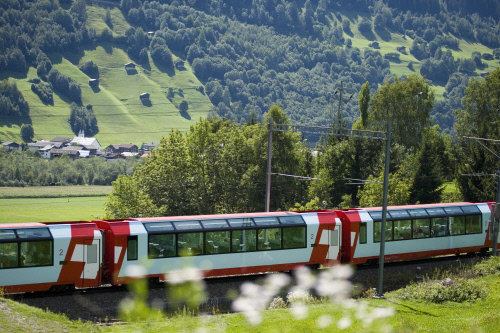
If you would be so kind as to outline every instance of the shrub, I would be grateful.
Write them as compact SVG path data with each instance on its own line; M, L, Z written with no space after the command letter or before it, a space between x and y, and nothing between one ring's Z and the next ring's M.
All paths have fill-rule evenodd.
M445 281L427 281L417 284L413 283L403 289L399 290L394 293L395 296L402 299L417 299L426 300L435 303L441 303L446 301L457 302L464 302L466 301L473 302L479 299L484 299L487 295L487 285L484 281L480 281L472 279L458 279L454 281L450 279L446 279Z

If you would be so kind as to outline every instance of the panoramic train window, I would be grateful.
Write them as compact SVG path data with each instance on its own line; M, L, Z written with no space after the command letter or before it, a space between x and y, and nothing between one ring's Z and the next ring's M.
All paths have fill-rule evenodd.
M185 230L200 229L202 228L199 221L179 221L175 222L172 222L176 229L177 230Z
M450 229L451 236L452 235L464 235L465 233L465 216L453 216L449 218L450 225L449 223Z
M473 234L482 233L481 215L473 215L469 216L466 216L466 234Z
M227 228L229 227L226 221L227 220L220 219L216 219L218 220L202 220L201 222L204 228L210 229L221 228Z
M239 252L256 251L256 230L233 230L232 233L231 242L231 246L232 252Z
M195 232L193 233L184 233L178 234L178 252L179 256L191 256L204 254L203 247L204 249L203 242L203 232Z
M127 260L137 260L138 258L138 239L136 235L134 236L128 236L127 239Z
M230 218L232 219L228 219L228 221L231 227L249 227L253 226L253 223L251 218Z
M386 221L385 236L385 241L392 241L393 239L393 221ZM374 222L374 242L380 242L381 238L381 230L382 222Z
M0 243L0 268L9 268L18 267L18 259L19 255L18 251L18 243Z
M211 232L206 232L205 237L205 253L208 254L222 253L226 253L230 252L229 239L230 241L230 231L213 231Z
M29 238L50 238L51 236L49 231L48 228L28 228L26 229L16 229L16 232L19 238L24 238L22 239Z
M410 239L411 237L411 220L396 220L398 221L393 221L394 225L394 240L406 239Z
M159 233L173 231L174 227L172 226L171 222L155 222L151 223L144 223L144 226L148 232L149 233Z
M41 266L52 265L53 256L52 251L52 241L34 241L30 242L20 242L20 266Z
M367 224L365 223L360 223L360 227L359 242L361 244L366 244L367 242Z
M268 229L258 229L258 250L262 250L281 249L281 228L272 228Z
M448 236L448 228L447 217L440 217L436 218L432 218L432 233L433 237L437 237Z
M160 258L171 257L176 256L176 235L172 233L172 234L149 234L148 255L149 258Z
M415 219L413 220L412 229L412 238L417 239L422 238L426 238L430 237L430 219Z
M427 217L428 215L427 211L423 208L419 208L415 209L409 209L408 211L411 217Z
M275 217L257 217L253 219L256 225L261 226L279 225L279 222L277 218Z
M302 248L306 247L306 241L305 237L306 233L306 227L290 227L288 228L283 228L283 248L286 249Z
M9 239L15 239L16 237L16 235L13 229L4 229L0 230L0 240Z
M295 215L291 216L282 216L278 217L281 224L305 224L305 223L302 217L298 215Z

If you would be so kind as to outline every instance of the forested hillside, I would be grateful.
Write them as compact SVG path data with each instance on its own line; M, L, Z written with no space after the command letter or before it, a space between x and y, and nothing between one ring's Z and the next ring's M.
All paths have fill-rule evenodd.
M469 80L497 67L500 54L499 1L472 1L434 0L417 1L389 0L293 0L223 1L219 0L105 1L66 0L56 1L5 0L0 5L0 77L9 81L0 92L0 110L0 140L19 138L21 124L33 124L36 139L59 135L69 136L83 129L107 144L123 140L136 142L157 141L171 128L186 129L200 117L219 115L242 123L262 120L271 106L276 103L285 110L293 124L332 125L342 96L343 117L349 125L359 118L358 95L362 85L368 81L372 94L388 78L419 73L425 76L434 89L437 100L431 114L445 132L453 132L454 109L459 108ZM76 122L69 119L75 107L93 111L80 113L82 119ZM137 64L135 73L125 72L123 65L129 61ZM150 92L151 102L141 103L137 95ZM88 78L100 79L98 89L88 87ZM174 63L184 59L185 66L177 68ZM339 93L341 81L345 90ZM17 98L16 88L23 96Z

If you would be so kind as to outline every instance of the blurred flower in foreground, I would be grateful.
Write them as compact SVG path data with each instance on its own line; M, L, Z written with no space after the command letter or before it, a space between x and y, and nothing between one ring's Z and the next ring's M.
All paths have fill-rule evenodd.
M194 267L188 266L183 269L171 271L165 275L165 279L170 286L169 291L169 298L177 309L179 309L186 305L193 310L199 306L206 299L205 284L203 280L203 275L201 271Z

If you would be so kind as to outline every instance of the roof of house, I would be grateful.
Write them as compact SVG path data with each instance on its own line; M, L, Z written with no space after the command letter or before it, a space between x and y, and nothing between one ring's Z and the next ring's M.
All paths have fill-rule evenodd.
M93 146L95 147L96 145L100 147L100 145L97 139L95 138L90 138L82 137L78 136L80 137L76 137L71 140L71 143L77 143L78 145L87 146Z
M42 148L48 146L46 145L51 145L51 142L46 140L39 140L39 141L28 143L28 147L35 147Z
M53 139L52 138L51 142L62 142L67 143L71 142L73 138L67 137L57 137Z
M2 145L7 146L18 146L20 145L15 142L8 141L3 143L2 144Z

